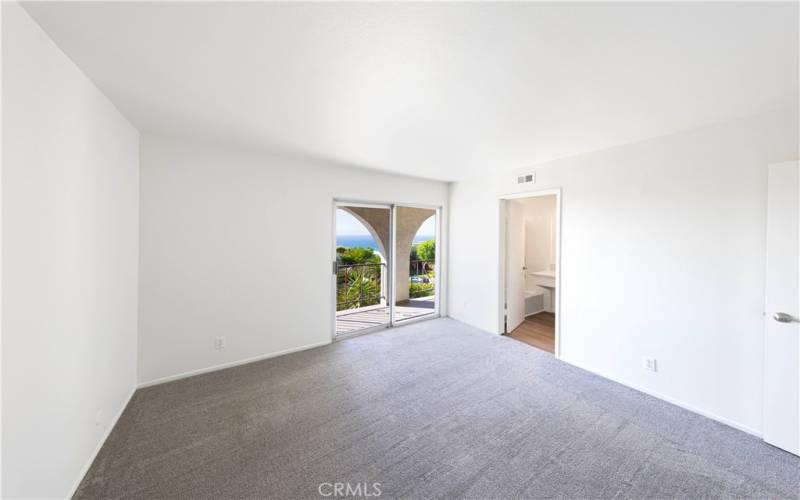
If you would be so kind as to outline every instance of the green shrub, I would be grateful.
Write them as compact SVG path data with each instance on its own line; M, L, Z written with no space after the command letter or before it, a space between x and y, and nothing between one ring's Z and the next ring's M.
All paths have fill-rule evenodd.
M357 247L351 248L339 247L337 250L337 260L342 264L380 263L381 259L380 257L372 248L364 247ZM339 252L339 248L343 248L343 251Z
M427 240L415 245L415 252L418 260L435 260L435 240Z
M339 265L344 266L356 265L356 267L346 267L340 268L337 274L337 310L351 309L379 304L381 299L381 265L358 266L362 264L377 264L381 263L381 258L372 248L364 247L337 247L337 261Z
M417 298L431 296L435 293L433 281L429 283L410 283L409 288L409 298Z

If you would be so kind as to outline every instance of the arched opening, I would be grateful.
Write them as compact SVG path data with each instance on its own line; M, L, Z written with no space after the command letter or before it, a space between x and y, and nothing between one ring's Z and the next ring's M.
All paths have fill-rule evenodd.
M337 247L354 248L371 248L380 255L382 261L386 262L388 256L385 243L388 239L389 231L389 219L385 209L361 207L355 207L339 206L336 211L336 231Z

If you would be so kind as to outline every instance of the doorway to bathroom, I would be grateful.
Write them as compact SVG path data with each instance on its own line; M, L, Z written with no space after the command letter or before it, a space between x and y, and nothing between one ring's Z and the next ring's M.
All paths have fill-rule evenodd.
M539 349L559 356L560 234L560 190L541 191L500 197L501 228L500 243L501 248L500 329L503 334Z

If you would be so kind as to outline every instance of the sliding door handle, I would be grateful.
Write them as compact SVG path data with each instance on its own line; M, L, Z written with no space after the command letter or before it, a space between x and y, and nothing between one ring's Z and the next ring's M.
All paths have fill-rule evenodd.
M778 322L787 323L800 322L798 319L787 313L782 312L778 312L773 315L773 319Z

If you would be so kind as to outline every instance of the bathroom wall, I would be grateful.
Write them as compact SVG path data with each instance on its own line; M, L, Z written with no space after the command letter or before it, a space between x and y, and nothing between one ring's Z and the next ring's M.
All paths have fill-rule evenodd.
M528 272L554 269L556 258L556 195L548 195L517 200L525 205L525 244L526 252L525 261ZM539 287L533 284L531 278L526 277L526 290L533 290L544 293L544 310L554 313L554 303L551 290Z

